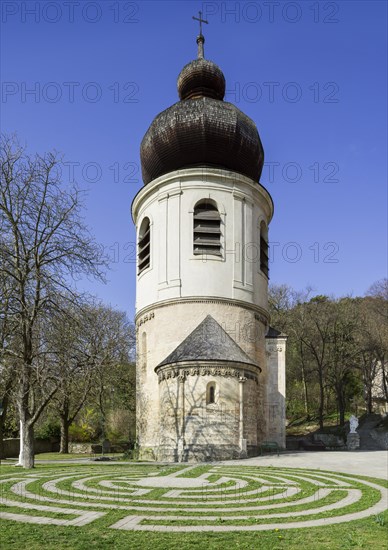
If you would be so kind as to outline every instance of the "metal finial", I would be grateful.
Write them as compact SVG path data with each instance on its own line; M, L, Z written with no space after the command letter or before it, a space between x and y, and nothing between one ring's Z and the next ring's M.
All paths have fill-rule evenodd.
M202 13L203 12L199 11L199 17L192 16L193 19L198 21L199 22L200 32L199 36L197 37L198 51L198 58L203 58L204 56L204 45L205 39L202 33L202 23L208 24L207 20L202 19Z

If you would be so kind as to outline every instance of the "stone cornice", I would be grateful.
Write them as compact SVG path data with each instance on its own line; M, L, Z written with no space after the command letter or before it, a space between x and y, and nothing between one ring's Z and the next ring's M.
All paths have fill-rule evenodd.
M178 378L177 379L182 382L189 376L213 376L234 377L240 379L254 380L258 385L258 376L261 371L260 367L243 363L231 363L220 361L186 361L188 362L176 363L155 368L155 372L158 376L159 383L165 380Z
M255 319L263 323L264 324L269 323L270 317L268 312L263 308L241 300L237 300L219 297L181 297L177 298L173 298L153 303L139 310L135 315L135 325L137 327L141 317L147 315L147 321L151 311L153 319L155 316L154 312L158 309L162 307L192 303L210 303L227 305L234 307L238 307L252 311L255 315Z

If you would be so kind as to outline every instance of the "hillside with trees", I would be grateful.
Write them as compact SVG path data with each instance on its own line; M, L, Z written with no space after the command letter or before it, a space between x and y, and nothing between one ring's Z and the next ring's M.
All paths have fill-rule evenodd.
M347 413L357 414L378 412L386 409L388 398L388 280L384 279L373 284L364 297L349 297L335 298L321 295L311 296L311 290L297 291L286 285L271 285L269 293L269 302L271 314L271 324L288 335L287 348L287 416L291 420L303 417L307 420L315 418L320 428L324 428L324 418L330 416L336 416L340 426L344 425Z

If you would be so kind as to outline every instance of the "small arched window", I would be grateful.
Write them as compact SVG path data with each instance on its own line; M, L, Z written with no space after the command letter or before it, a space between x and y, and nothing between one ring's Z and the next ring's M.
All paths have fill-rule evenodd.
M217 207L210 201L200 201L194 208L193 246L193 253L196 255L204 255L202 254L221 256L221 219Z
M269 254L268 237L268 233L267 228L264 222L261 222L260 227L260 270L266 275L267 279L269 275Z
M150 266L150 222L148 218L144 218L141 224L139 233L138 250L138 275L143 271Z
M216 392L216 386L214 382L210 382L207 386L206 399L206 403L207 405L211 404L215 404Z

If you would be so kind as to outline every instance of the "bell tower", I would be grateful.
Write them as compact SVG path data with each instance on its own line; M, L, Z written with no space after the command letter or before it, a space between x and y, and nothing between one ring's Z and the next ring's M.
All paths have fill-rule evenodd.
M198 57L183 68L178 77L179 101L155 117L141 142L141 160L144 185L133 201L132 214L137 230L137 288L136 311L137 350L137 435L141 458L176 461L200 461L257 455L260 443L270 436L284 446L284 431L276 431L274 424L284 423L283 361L270 360L265 339L270 325L267 303L268 285L268 227L273 214L273 204L270 194L259 182L264 160L264 152L255 123L234 105L224 101L225 79L220 67L204 57L204 38L201 31L197 39ZM276 364L276 375L268 371L268 364ZM277 413L275 419L269 415L275 402Z

